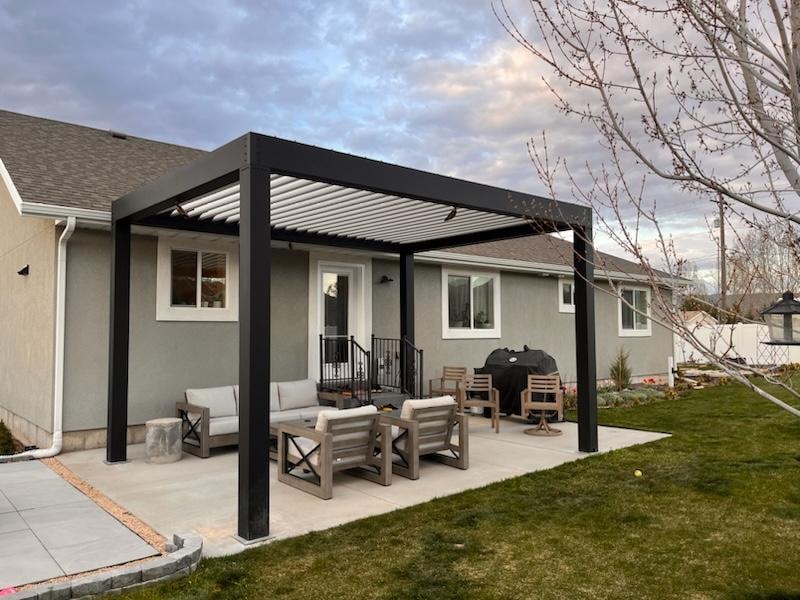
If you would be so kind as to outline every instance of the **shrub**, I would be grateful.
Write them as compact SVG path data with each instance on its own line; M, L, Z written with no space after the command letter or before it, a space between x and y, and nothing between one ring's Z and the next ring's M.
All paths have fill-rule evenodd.
M631 370L628 362L629 354L620 347L615 358L610 367L610 376L615 390L620 391L629 387L631 378Z
M0 455L6 455L15 453L15 444L10 432L1 419L0 422Z

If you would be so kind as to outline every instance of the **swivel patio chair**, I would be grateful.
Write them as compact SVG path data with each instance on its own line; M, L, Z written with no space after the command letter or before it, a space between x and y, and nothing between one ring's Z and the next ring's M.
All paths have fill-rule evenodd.
M467 368L463 367L444 366L441 377L429 379L429 396L433 398L439 396L449 396L456 397L457 393L458 384L463 381L467 374Z
M330 499L332 495L333 473L346 470L353 474L388 487L391 482L391 426L379 423L377 409L372 405L337 411L320 412L313 429L300 422L280 423L278 430L278 478L281 482L324 499Z
M468 444L469 426L467 416L457 411L458 405L451 395L435 398L404 401L399 417L384 415L380 416L380 422L392 426L392 450L393 458L392 467L393 473L412 479L419 479L420 456L427 456L450 466L462 469L468 469Z
M536 427L525 430L527 434L532 435L553 436L562 434L561 430L549 426L547 412L557 411L558 420L563 420L563 394L560 377L557 373L549 375L538 375L528 374L527 388L521 392L521 415L526 418L529 413L539 413L539 421ZM539 395L542 399L534 400L534 394ZM548 400L548 396L552 397L552 400Z
M458 396L459 412L465 412L466 408L478 407L490 410L492 424L497 434L499 431L500 405L499 391L492 384L492 376L489 374L474 374L465 376L464 381L458 384Z

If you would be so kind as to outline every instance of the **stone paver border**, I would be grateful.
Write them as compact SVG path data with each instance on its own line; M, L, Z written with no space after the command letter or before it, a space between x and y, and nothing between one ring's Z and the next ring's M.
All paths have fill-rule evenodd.
M34 585L7 596L3 596L3 600L66 600L96 597L114 591L125 590L154 585L190 574L196 569L200 560L203 543L201 536L194 534L174 534L172 544L168 544L168 553L163 556L113 568L55 583Z

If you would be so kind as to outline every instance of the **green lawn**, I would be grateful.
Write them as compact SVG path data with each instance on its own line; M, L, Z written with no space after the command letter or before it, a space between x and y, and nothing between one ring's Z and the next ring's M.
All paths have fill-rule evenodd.
M685 399L600 411L601 423L671 432L669 439L592 458L392 513L255 549L228 558L205 560L191 577L123 597L128 598L466 598L800 598L800 421L735 385L693 391ZM635 469L643 470L642 478L632 476Z

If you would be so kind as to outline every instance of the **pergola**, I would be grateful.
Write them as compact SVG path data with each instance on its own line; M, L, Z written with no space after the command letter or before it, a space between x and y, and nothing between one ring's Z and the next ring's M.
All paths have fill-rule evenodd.
M269 429L271 241L276 240L396 254L400 257L400 335L414 343L414 254L425 251L559 231L574 231L575 319L579 451L597 452L595 341L591 210L585 207L421 171L250 132L147 185L116 200L112 206L112 244L107 461L111 463L126 461L130 310L131 227L135 225L239 236L239 416L238 537L248 541L269 536Z

